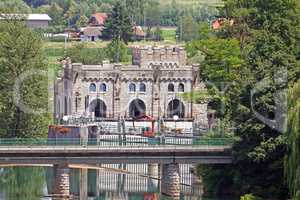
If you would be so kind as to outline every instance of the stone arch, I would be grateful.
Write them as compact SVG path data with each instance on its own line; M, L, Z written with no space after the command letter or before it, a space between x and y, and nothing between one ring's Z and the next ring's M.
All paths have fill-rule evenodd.
M146 114L146 106L143 100L139 99L135 99L133 100L132 100L129 106L129 116L132 118L137 118L142 116Z
M185 107L182 101L178 100L179 99L174 99L169 102L167 110L167 114L168 118L174 118L172 117L176 115L180 118L184 118L185 116Z
M104 101L100 99L94 99L89 105L89 112L94 112L94 116L97 118L106 118L107 116L107 107Z

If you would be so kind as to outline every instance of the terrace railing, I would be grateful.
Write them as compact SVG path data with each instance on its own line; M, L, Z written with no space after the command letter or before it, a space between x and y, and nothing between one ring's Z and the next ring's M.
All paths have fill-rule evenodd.
M196 146L224 146L228 147L233 145L234 141L232 138L194 138L188 143L181 143L177 138L171 139L169 137L167 142L161 138L148 138L143 137L139 138L135 138L125 139L120 140L119 138L105 138L97 139L95 138L86 140L73 138L73 139L68 138L52 139L43 139L11 138L0 138L0 147L10 147L27 146L31 147L38 146L96 146L100 147L117 146L167 146L171 145L176 146L185 146L189 147Z

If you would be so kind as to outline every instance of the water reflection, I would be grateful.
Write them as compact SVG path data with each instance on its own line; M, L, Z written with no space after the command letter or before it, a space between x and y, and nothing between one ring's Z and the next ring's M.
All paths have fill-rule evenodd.
M159 179L158 166L136 165L120 164L122 165L98 165L93 168L84 166L83 169L77 169L81 166L71 166L71 168L65 165L56 165L53 167L20 167L0 168L0 199L10 200L21 199L29 200L42 199L77 199L84 200L88 199L103 200L150 200L173 199L161 195L161 185ZM202 192L202 185L196 184L180 185L181 194L179 199L201 200ZM183 169L181 176L181 181L190 181L189 174L185 174ZM154 179L148 177L154 177Z
M0 169L0 199L11 200L21 199L26 200L38 200L44 193L43 188L44 190L45 182L44 169L40 167L34 167L36 168L29 167L23 168L15 167L10 168L6 168Z

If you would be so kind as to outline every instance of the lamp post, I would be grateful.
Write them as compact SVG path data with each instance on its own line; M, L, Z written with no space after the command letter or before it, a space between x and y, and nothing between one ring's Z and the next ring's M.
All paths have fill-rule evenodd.
M65 124L68 122L69 118L66 114L64 117L63 115L63 120Z
M179 118L179 116L178 115L174 115L173 118L173 119L175 123L175 132L177 128L176 123L176 122Z

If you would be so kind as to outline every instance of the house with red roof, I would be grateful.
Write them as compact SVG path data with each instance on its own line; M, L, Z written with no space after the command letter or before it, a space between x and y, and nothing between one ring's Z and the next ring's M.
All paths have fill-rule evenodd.
M97 13L93 14L90 18L89 22L89 26L104 26L106 20L108 16L107 13Z
M102 35L102 31L103 33L105 23L108 16L107 13L94 13L90 18L87 27L81 28L81 32L80 35L81 41L95 41L99 40Z
M233 26L234 22L234 20L232 19L220 18L212 22L212 27L214 30L218 30L219 29L225 25L225 23L227 23L231 26Z

